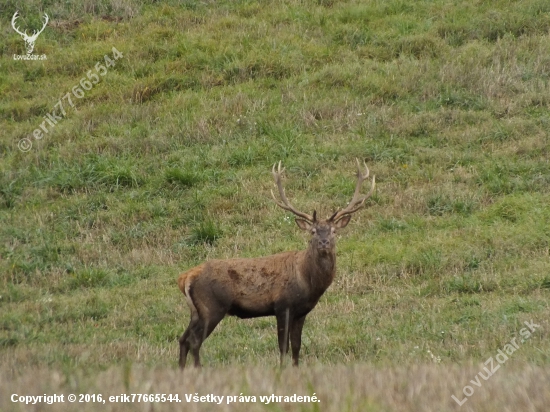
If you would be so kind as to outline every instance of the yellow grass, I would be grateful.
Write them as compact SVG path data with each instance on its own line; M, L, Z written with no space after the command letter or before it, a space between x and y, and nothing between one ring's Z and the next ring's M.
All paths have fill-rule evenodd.
M505 363L486 381L480 378L481 388L469 383L483 367L479 365L465 365L422 364L404 367L381 368L365 364L276 369L278 368L241 367L190 369L182 373L174 369L149 369L142 367L114 367L98 374L88 375L82 371L69 374L44 369L19 371L1 370L0 381L0 411L103 411L160 411L183 410L187 412L200 411L367 411L416 411L420 412L467 411L477 412L490 411L546 411L550 401L550 368L523 364ZM110 402L108 397L123 394L177 394L181 402ZM10 402L12 394L25 395L64 395L64 403L28 405ZM259 396L269 396L273 394L279 396L316 396L320 402L262 402ZM70 394L101 394L106 403L69 403L66 398ZM224 396L221 403L186 401L185 394L203 396L211 395ZM461 407L452 399L452 395L461 400L466 397L461 393L465 385L473 386L474 392ZM227 395L236 397L234 402L227 403ZM238 401L241 395L249 397L248 401Z

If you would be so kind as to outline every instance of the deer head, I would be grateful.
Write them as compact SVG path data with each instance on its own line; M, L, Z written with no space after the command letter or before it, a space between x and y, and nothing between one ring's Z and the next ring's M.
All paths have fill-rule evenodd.
M274 164L272 172L282 202L278 201L272 191L271 192L273 199L278 206L296 215L296 222L300 229L311 232L312 237L310 244L310 250L317 252L320 256L334 254L336 234L336 230L346 227L351 218L351 215L359 210L364 206L365 202L373 193L375 186L375 177L373 176L371 188L369 192L365 195L361 197L360 192L362 184L369 176L369 170L364 161L365 174L361 169L360 162L356 159L357 167L357 180L354 194L352 199L344 209L334 212L329 218L322 220L318 220L316 211L311 215L299 211L291 205L286 196L281 180L281 176L285 169L281 167L281 161L278 165Z
M27 55L31 55L35 46L35 42L40 33L44 30L49 20L48 14L44 13L45 19L43 26L38 32L36 29L30 37L26 32L22 32L17 28L15 22L18 17L18 11L16 11L12 19L11 23L13 28L18 34L22 36L22 37L25 42L26 49L27 51Z

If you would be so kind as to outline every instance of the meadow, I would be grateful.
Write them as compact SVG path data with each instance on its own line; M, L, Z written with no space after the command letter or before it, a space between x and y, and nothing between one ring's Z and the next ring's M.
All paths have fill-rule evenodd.
M182 0L75 0L70 2L5 0L0 10L0 410L182 410L173 404L66 404L26 406L9 401L11 394L88 393L184 393L310 395L315 392L322 403L219 405L219 410L396 411L544 411L550 399L550 161L550 5L549 1L355 0ZM178 339L188 323L189 311L175 281L180 273L208 259L263 256L305 247L309 238L296 227L293 216L273 204L271 166L280 160L286 168L284 184L294 206L326 217L352 198L356 157L365 160L377 182L375 193L338 238L338 276L305 322L300 368L278 367L275 318L224 319L201 348L203 370L177 371ZM463 390L489 360L520 334L527 321L539 325L491 378L481 384L461 407L450 397L464 398ZM44 11L51 20L36 41L34 53L48 56L44 61L13 60L26 52L24 42L10 25L14 11L19 11L18 26L31 32L42 27ZM214 409L214 405L189 403L186 410Z

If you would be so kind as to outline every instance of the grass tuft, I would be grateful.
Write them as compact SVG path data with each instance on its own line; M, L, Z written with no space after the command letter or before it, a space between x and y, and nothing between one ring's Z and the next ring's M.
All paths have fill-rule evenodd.
M189 243L192 245L198 245L205 244L212 245L222 236L222 232L218 225L211 219L206 220L201 222L192 228L189 238Z
M178 168L170 168L165 171L164 178L167 183L174 185L180 186L184 188L188 188L194 186L200 181L198 176L196 173L182 170Z

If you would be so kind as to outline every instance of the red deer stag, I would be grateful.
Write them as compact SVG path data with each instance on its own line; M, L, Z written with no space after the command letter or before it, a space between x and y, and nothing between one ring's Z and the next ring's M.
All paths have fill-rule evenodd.
M372 195L375 185L375 177L367 195L360 195L361 184L369 177L368 167L364 164L366 170L364 174L358 161L357 180L354 195L347 207L334 213L327 220L318 220L315 210L311 216L292 207L286 196L281 181L281 162L273 167L272 172L282 202L278 201L272 193L273 199L278 206L296 215L296 222L300 229L309 231L312 237L306 250L285 252L266 257L252 258L241 258L209 261L191 269L179 276L178 285L185 297L191 313L188 327L179 339L180 347L179 367L184 369L189 349L193 354L195 368L200 366L199 350L203 342L226 315L233 315L242 318L276 316L281 365L291 343L293 365L298 365L302 329L307 315L315 306L335 277L336 265L335 247L336 239L336 230L346 227L352 215L364 206L365 201Z

